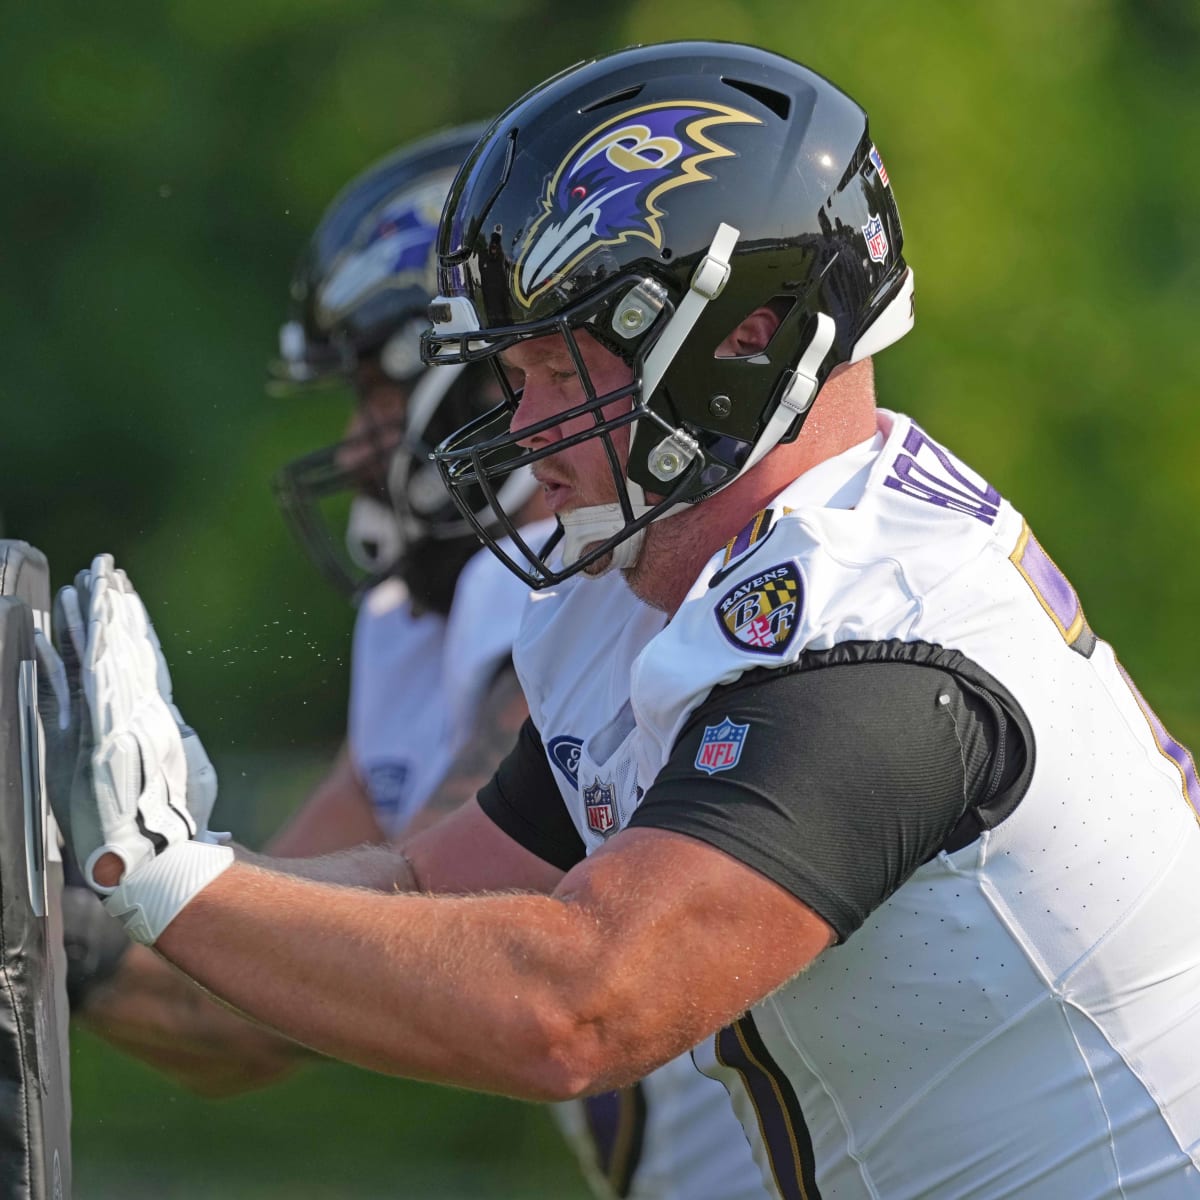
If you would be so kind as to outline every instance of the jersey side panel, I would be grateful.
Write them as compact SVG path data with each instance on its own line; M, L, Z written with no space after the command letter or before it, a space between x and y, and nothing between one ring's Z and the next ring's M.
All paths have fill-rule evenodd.
M413 615L405 588L399 580L388 580L371 590L362 600L356 621L352 649L348 733L350 752L357 772L366 787L381 829L390 836L398 835L450 765L442 665L446 620L438 614Z

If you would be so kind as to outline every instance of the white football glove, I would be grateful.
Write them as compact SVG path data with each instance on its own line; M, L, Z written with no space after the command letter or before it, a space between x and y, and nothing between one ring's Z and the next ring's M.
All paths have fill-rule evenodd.
M196 827L195 840L224 845L231 840L231 833L211 831L208 824L218 793L218 778L199 736L183 717L173 699L173 688L169 669L158 638L143 603L123 570L117 568L114 574L132 612L140 615L140 624L155 654L157 689L174 719L182 740L187 768L186 805Z
M188 808L189 760L177 708L159 690L164 679L169 698L170 678L140 598L109 555L100 555L60 598L64 615L77 610L85 622L80 663L83 703L79 706L79 748L67 788L68 766L60 766L50 790L57 816L66 794L65 834L88 885L106 897L105 905L135 940L151 943L195 893L233 863L231 849L194 840L215 799L215 775L194 734L193 762L198 762L199 823ZM107 854L115 854L125 866L119 885L103 886L93 874L97 863ZM38 647L50 677L44 694L59 697L58 726L62 731L62 690L55 682L59 677L42 638ZM60 663L68 703L79 696L66 663ZM60 645L79 649L69 617L67 637ZM89 772L80 762L93 738Z

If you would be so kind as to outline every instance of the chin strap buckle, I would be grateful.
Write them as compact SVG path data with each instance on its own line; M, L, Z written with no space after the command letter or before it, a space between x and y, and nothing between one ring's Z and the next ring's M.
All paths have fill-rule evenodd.
M731 274L730 258L739 236L738 230L722 222L719 226L707 253L698 266L690 282L690 289L707 301L712 301L720 295Z

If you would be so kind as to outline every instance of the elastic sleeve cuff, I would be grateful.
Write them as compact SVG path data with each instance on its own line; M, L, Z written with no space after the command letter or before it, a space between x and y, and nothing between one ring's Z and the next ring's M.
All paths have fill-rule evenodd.
M105 910L122 922L130 939L151 946L175 917L199 892L233 864L235 857L232 847L192 841L175 843L161 854L128 873L104 901Z

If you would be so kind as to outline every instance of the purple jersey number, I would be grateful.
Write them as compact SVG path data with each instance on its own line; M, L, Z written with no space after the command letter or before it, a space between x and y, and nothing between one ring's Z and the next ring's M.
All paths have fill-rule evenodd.
M940 507L972 516L990 526L995 522L1001 498L997 490L982 480L977 482L967 477L960 465L942 448L913 423L904 441L904 453L898 454L892 465L892 473L884 481L884 485L912 497Z

